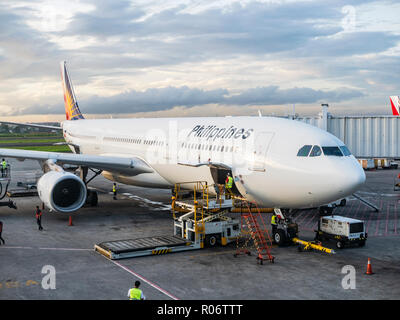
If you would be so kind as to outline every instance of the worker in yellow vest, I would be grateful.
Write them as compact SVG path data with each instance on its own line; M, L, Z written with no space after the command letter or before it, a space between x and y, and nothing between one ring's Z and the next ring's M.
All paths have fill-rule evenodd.
M1 167L2 177L6 177L7 175L7 163L3 157L1 164Z
M112 190L113 194L113 199L116 200L117 200L116 196L117 194L117 190L116 183L114 183L113 186Z
M136 281L135 283L135 287L129 290L128 292L128 296L130 300L145 300L145 296L143 294L142 290L139 289L140 283L140 281Z
M229 174L228 172L227 177L225 181L225 192L228 199L229 199L232 192L233 183L233 179L230 175L230 172Z
M272 236L273 235L274 235L277 229L278 223L278 218L274 212L271 218Z

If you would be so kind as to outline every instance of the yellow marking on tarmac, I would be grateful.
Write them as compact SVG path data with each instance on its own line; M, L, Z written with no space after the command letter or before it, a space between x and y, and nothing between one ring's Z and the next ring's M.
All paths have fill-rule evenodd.
M38 282L34 280L28 280L24 282L16 281L10 281L0 282L0 289L9 289L16 288L27 287L35 285L39 285L39 282Z

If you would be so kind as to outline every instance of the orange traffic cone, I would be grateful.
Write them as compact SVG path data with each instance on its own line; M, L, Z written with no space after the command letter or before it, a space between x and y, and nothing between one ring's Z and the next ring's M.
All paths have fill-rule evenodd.
M72 220L72 216L69 216L69 224L67 225L72 226L73 226Z
M368 262L366 274L369 275L375 274L372 272L371 261L370 263L370 258L368 258Z

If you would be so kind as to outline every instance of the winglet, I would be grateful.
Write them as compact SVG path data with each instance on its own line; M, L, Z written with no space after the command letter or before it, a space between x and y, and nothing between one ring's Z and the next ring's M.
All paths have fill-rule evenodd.
M400 115L400 109L399 111L400 103L400 97L398 96L390 96L390 99L392 111L393 115L398 116Z
M67 120L75 120L84 119L84 118L78 106L78 103L75 96L73 89L72 83L69 76L65 60L60 63L61 67L62 85L63 85L64 97L66 117Z

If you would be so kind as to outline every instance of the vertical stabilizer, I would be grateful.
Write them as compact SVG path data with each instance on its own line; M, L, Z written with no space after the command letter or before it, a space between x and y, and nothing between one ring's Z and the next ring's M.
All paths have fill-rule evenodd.
M400 100L399 102L400 98L399 96L390 96L390 101L393 114L393 115L398 116L400 115L399 107Z
M67 120L75 120L84 119L84 118L78 106L78 102L77 101L74 93L72 84L67 70L66 61L61 61L61 72L63 89L64 93L64 97L66 117Z

